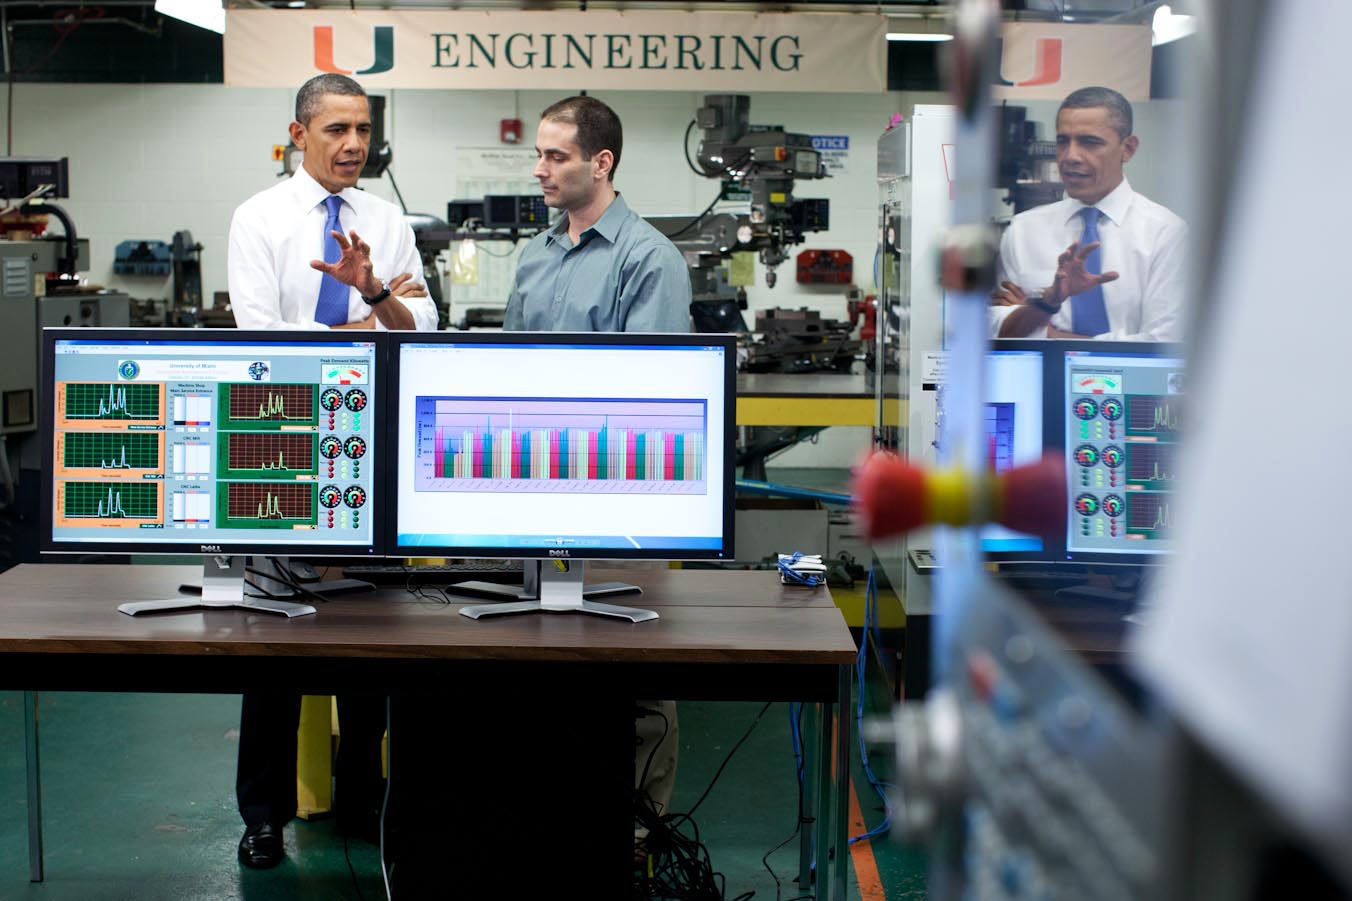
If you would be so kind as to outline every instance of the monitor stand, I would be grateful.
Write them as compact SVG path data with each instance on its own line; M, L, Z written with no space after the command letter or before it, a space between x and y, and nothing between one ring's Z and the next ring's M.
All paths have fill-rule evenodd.
M206 556L203 563L203 579L200 597L188 596L168 599L125 603L118 606L120 612L128 615L213 608L235 608L258 612L279 614L290 618L316 613L316 609L309 605L246 595L244 578L247 556Z
M635 623L659 618L655 611L595 602L594 598L642 592L639 586L621 582L585 584L585 561L525 561L523 588L479 581L464 582L449 586L445 590L450 593L465 591L510 599L510 602L468 606L460 609L461 614L474 619L486 616L538 612L576 612L625 619Z

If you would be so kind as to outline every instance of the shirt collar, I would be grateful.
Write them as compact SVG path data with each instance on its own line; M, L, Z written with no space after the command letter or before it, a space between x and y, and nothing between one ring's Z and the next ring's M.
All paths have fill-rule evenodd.
M615 198L596 222L579 236L579 244L588 232L594 232L613 244L618 236L619 230L629 213L629 209L618 191ZM566 234L568 229L568 217L566 213L550 231L548 240L553 241Z
M1123 223L1128 210L1134 197L1134 192L1131 188L1125 175L1119 185L1110 192L1094 206L1105 216L1116 225L1120 227ZM1089 206L1073 198L1067 198L1069 205L1066 219L1067 223L1078 216L1081 210Z
M293 175L291 181L298 202L303 210L307 212L315 207L321 205L331 193L314 179L302 165ZM350 208L356 209L351 196L357 189L349 187L342 190L338 194Z

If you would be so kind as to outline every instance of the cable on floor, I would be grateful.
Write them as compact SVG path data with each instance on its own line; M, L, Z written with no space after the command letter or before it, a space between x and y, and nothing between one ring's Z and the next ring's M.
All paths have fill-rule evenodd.
M877 596L875 568L870 566L866 591L864 627L862 632L855 670L858 693L855 718L855 728L861 764L867 780L884 805L885 817L881 825L849 839L849 844L870 840L889 831L893 812L890 798L886 790L891 784L882 781L873 773L862 727L866 688L865 683L868 641L871 634L876 644L881 648L880 633L878 623Z
M707 849L701 840L693 814L709 795L726 767L743 743L748 739L772 703L767 701L744 733L727 754L709 784L689 811L684 813L664 814L657 810L655 803L641 787L635 790L635 824L647 830L647 836L638 848L643 852L645 870L635 876L635 897L657 901L724 901L726 890L725 876L714 869ZM650 752L643 771L645 777L660 740ZM752 891L735 897L732 901L748 901L756 894Z

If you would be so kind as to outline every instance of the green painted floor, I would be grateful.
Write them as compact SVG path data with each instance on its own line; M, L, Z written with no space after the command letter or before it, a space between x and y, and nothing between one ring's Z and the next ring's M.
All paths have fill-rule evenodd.
M242 829L233 795L239 697L227 695L46 693L40 699L47 879L44 885L28 883L22 694L4 691L0 696L0 899L188 901L195 899L375 899L383 897L376 847L354 840L348 847L354 879L331 821L295 822L286 829L287 861L275 870L256 873L238 866L234 852ZM773 704L733 758L694 817L716 870L725 875L727 899L753 892L756 899L797 898L805 893L792 881L797 869L796 839L769 858L782 883L779 893L761 858L792 833L798 810L787 704ZM679 708L682 745L674 810L685 810L702 794L733 745L744 735L763 704L683 702ZM883 892L865 892L863 899L924 898L924 857L881 838L871 843ZM862 813L871 827L882 821L881 803L864 782L853 754ZM885 779L890 769L885 755L875 754L875 772ZM852 869L849 898L862 898ZM499 897L515 898L508 883Z

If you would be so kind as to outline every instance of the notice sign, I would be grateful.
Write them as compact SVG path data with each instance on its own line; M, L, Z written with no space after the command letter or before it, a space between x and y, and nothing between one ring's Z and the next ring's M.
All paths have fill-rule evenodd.
M850 142L849 136L827 135L815 135L811 137L813 148L819 152L828 174L838 175L846 173L849 156Z

